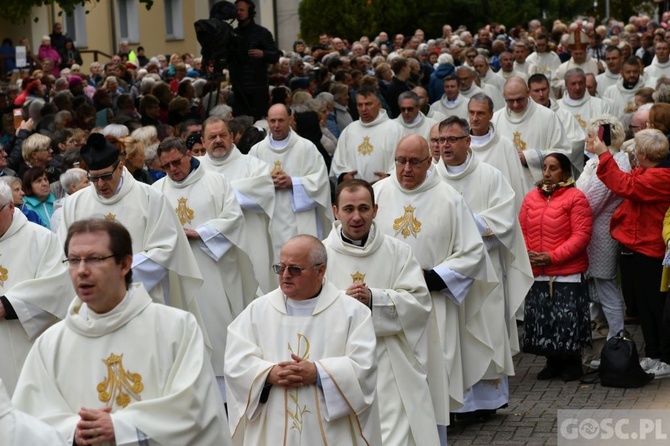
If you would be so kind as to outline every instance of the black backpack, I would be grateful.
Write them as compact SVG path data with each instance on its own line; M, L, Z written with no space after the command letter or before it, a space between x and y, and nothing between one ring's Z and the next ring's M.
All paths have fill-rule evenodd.
M641 387L654 379L654 375L646 372L641 368L635 342L631 339L629 334L626 330L622 330L615 336L607 340L601 352L600 365L598 371L600 382L603 386L623 388L634 388Z

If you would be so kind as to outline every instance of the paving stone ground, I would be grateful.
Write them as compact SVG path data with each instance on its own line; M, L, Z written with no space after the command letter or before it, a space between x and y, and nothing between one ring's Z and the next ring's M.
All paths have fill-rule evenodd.
M545 365L545 358L520 352L515 358L515 376L510 378L509 384L510 394L509 407L498 411L495 415L483 422L456 422L449 427L448 442L450 446L487 445L557 445L557 410L562 409L663 409L670 410L670 377L663 379L656 379L642 388L630 389L622 389L606 387L596 384L584 385L577 381L565 383L560 378L547 381L538 381L535 376ZM639 326L625 326L635 340L640 354L643 344L642 335Z

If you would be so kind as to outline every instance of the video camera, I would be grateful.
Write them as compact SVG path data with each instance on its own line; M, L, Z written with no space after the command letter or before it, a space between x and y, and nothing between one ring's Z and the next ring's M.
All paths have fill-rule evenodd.
M228 21L234 21L237 17L237 11L235 5L227 1L222 1L213 5L211 10L209 19L203 19L199 20L194 23L197 39L202 48L202 54L203 58L202 63L203 69L206 70L210 63L213 64L215 74L221 74L224 68L228 68L230 61L239 58L240 42L239 36L235 32L233 28Z

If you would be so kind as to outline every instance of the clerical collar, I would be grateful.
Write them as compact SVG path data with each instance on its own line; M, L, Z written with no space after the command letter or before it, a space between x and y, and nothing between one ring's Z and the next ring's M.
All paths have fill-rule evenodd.
M456 166L452 166L445 164L446 167L448 172L453 175L459 174L465 170L469 164L471 158L471 154L468 152L466 159L461 165Z
M411 126L415 125L420 121L421 117L421 113L418 113L414 120L409 123L408 123L403 120L403 122L406 124L404 125ZM402 120L402 117L401 118Z
M488 132L485 134L480 136L472 135L471 133L471 144L475 146L482 146L488 143L492 138L493 134L491 128L489 128Z
M278 140L275 140L272 134L270 134L269 139L270 145L272 149L277 150L282 150L288 146L290 139L291 135L291 131L290 130L287 136L287 137L282 140L276 141Z
M189 173L183 180L179 181L175 181L175 183L180 184L181 184L189 179L199 167L201 163L197 160L195 156L194 155L191 159L190 164L190 169L191 169Z
M639 80L640 79L633 84L628 84L624 79L622 83L624 89L628 90L632 90L637 84Z
M459 101L458 102L459 97L457 96L455 100L452 101L445 97L444 101L447 105L451 105L453 106L457 105Z
M322 290L322 287L317 294L317 295L311 298L302 300L296 300L285 296L285 301L287 313L290 316L311 316L316 308L318 302L318 298Z
M360 247L364 246L367 241L369 234L367 234L360 240L352 240L346 237L343 232L341 226L340 228L340 233L342 241L348 244Z

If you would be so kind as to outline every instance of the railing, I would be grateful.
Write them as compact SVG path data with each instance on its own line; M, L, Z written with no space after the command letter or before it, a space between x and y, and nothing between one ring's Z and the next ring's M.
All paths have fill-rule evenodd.
M93 55L93 60L96 62L100 61L99 60L99 56L103 56L111 60L112 57L113 56L98 50L79 50L80 54L87 54L92 53Z

